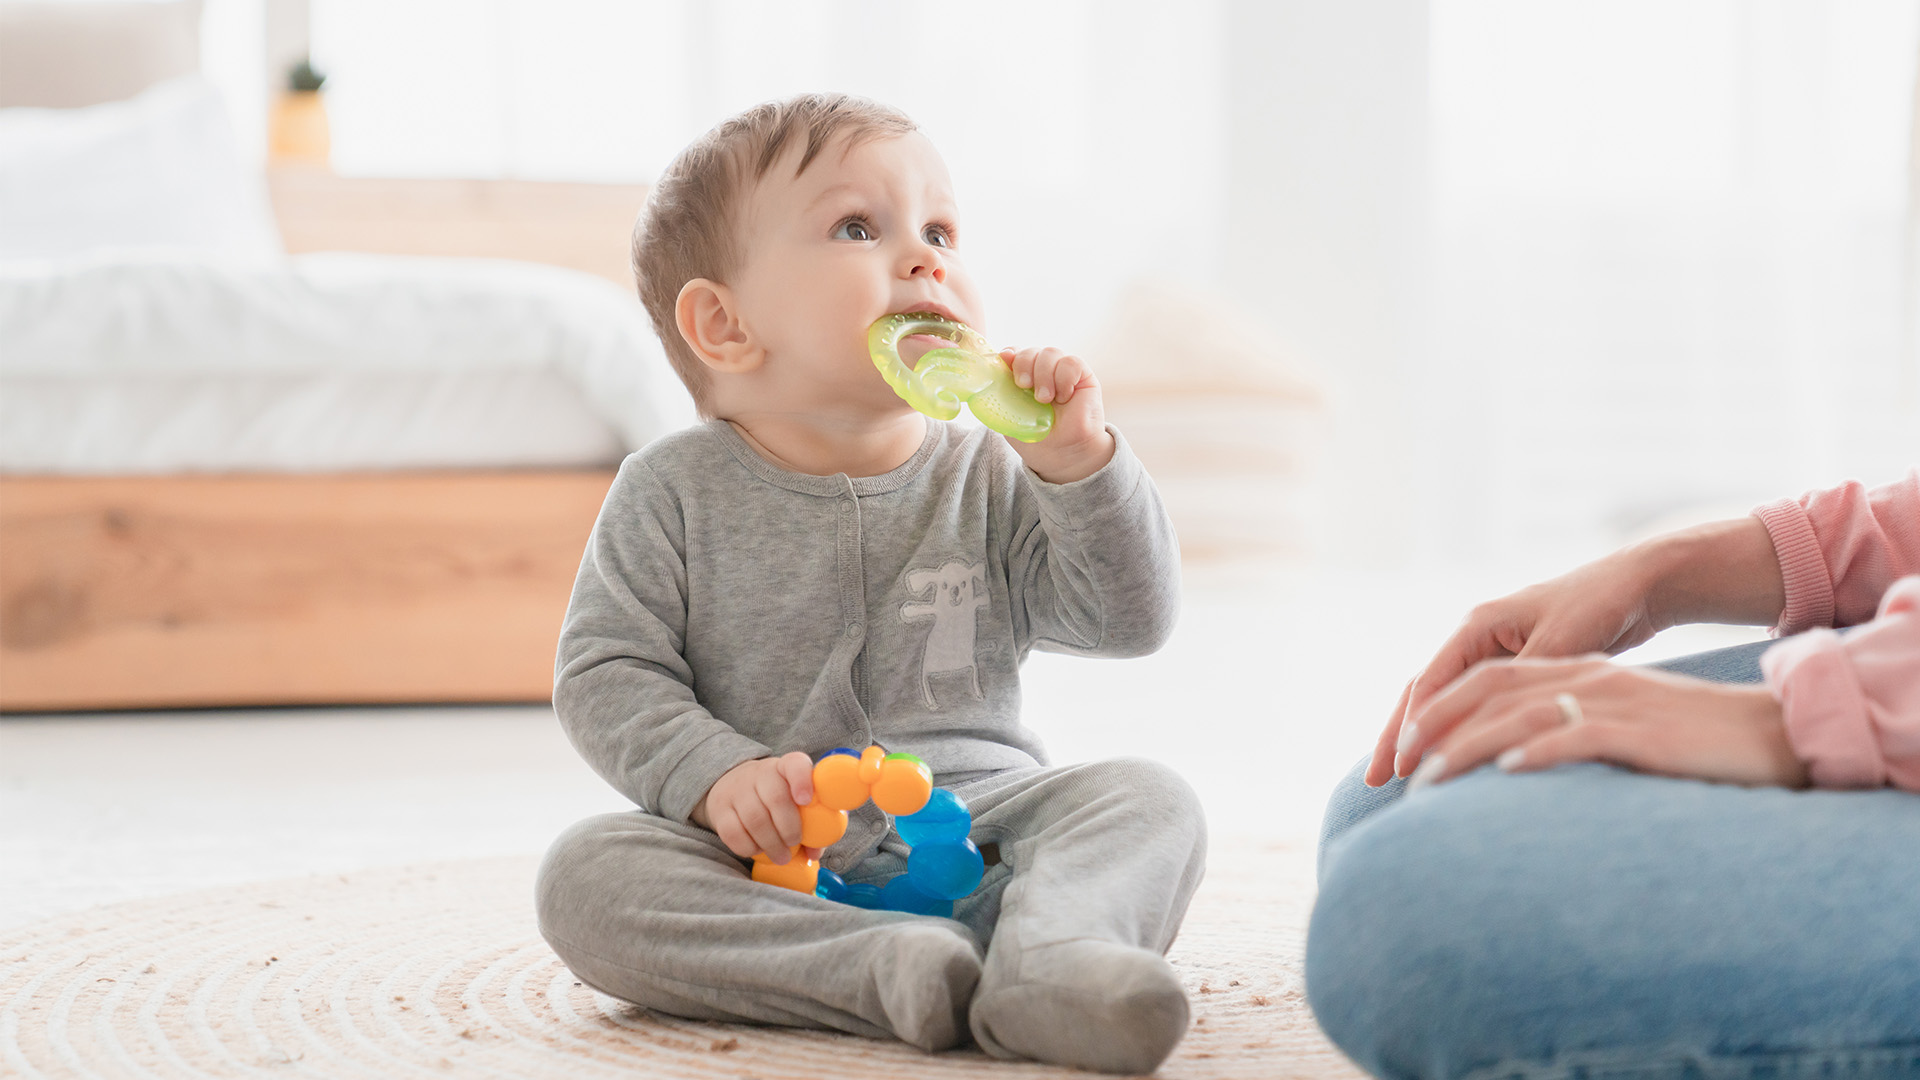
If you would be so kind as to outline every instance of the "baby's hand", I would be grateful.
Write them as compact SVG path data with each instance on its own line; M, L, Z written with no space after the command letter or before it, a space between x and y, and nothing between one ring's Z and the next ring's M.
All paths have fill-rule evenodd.
M1106 429L1100 387L1088 364L1080 357L1050 347L1044 348L1002 349L999 355L1010 367L1016 385L1033 391L1036 401L1055 405L1054 425L1046 437L1035 444L1009 440L1013 448L1041 478L1053 483L1069 483L1090 476L1112 459L1115 441Z
M694 822L715 832L733 853L745 859L764 851L775 864L787 863L791 849L798 844L802 832L798 807L812 802L812 760L804 753L796 751L777 758L755 759L734 767L715 782L692 815ZM819 848L802 849L805 857L818 858Z

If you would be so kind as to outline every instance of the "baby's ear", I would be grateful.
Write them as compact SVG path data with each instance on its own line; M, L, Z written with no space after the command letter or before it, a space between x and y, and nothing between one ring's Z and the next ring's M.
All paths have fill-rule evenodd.
M694 355L715 372L742 373L758 368L765 355L752 341L737 314L734 295L726 285L698 277L686 283L678 294L675 311L677 327Z

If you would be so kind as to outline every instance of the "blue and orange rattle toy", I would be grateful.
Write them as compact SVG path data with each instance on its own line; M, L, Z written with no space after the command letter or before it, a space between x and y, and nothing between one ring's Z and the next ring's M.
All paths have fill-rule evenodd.
M963 402L983 425L1001 434L1027 443L1044 439L1054 423L1054 406L1038 402L1031 391L1018 387L1009 368L982 336L968 326L936 314L923 312L887 315L868 327L869 354L890 387L916 410L940 420L953 420ZM899 344L906 337L924 335L952 342L952 346L930 349L911 367L900 357Z
M931 770L916 756L871 746L859 753L843 748L830 751L813 766L814 801L801 808L801 847L825 848L841 839L848 826L848 813L871 800L883 811L895 817L897 830L910 848L907 871L881 886L848 883L794 847L786 864L774 864L764 852L754 856L752 879L858 907L951 917L954 900L967 896L978 886L984 873L984 860L978 847L969 838L972 818L963 801L948 790L933 788Z

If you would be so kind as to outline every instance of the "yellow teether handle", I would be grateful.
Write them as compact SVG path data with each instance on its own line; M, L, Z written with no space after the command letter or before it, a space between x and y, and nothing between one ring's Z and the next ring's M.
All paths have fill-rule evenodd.
M965 325L929 312L888 315L869 326L869 354L888 385L916 410L944 421L956 417L963 401L987 428L1027 443L1040 440L1050 431L1054 415L1053 406L1035 401L1031 391L1017 387L1007 366L981 335ZM931 349L911 368L899 356L899 343L904 337L923 334L954 342L956 347Z

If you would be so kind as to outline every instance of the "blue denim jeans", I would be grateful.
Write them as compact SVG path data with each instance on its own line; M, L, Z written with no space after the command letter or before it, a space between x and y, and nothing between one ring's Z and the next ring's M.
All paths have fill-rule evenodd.
M1404 798L1404 783L1365 788L1362 763L1335 789L1323 827L1319 894L1308 935L1306 972L1309 1001L1331 1039L1373 1075L1398 1080L1525 1078L1591 1080L1867 1080L1920 1077L1920 797L1899 791L1797 792L1658 778L1592 764L1511 777L1489 768ZM1659 666L1721 681L1758 681L1759 642Z

